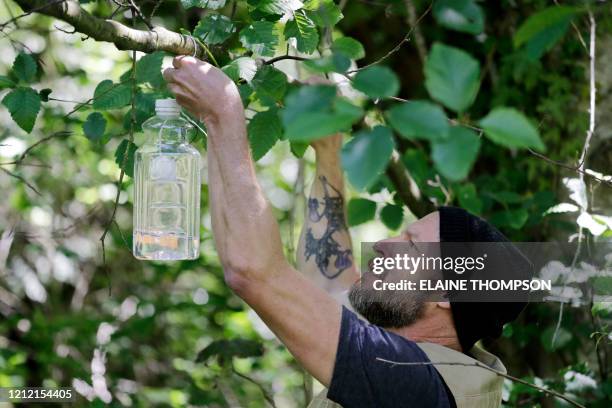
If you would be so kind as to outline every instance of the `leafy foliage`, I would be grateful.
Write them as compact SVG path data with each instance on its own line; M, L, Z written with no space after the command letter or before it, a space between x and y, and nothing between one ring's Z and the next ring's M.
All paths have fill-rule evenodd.
M358 90L363 92L372 98L381 98L395 96L399 89L399 81L396 75L389 68L381 66L373 66L357 73L353 81L353 86Z
M13 119L21 128L27 132L31 132L41 107L40 95L34 90L28 87L17 87L10 92L3 98L2 103L9 111Z
M488 114L485 118L481 119L479 123L484 130L486 136L496 143L507 147L528 148L534 148L538 150L544 150L544 146L537 130L528 120L525 116L515 109L509 108L496 108Z

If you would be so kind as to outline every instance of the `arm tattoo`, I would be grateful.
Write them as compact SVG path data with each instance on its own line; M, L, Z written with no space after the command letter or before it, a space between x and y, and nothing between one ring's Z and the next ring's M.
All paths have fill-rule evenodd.
M339 231L347 231L344 215L343 200L342 194L327 181L326 177L320 176L319 178L323 186L324 192L324 196L322 200L315 198L308 198L308 217L311 222L318 222L325 218L327 222L326 230L320 238L315 238L310 227L307 229L304 255L307 262L314 254L316 264L320 272L329 279L333 279L339 276L341 273L352 265L352 253L351 249L342 249L342 246L334 239L333 234ZM331 262L335 256L333 264L335 271L328 270Z

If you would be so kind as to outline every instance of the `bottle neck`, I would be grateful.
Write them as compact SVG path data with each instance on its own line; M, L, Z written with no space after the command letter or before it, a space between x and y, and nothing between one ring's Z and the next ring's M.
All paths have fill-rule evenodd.
M161 126L157 130L157 143L170 144L178 144L186 142L186 129L183 127L175 126L177 120L180 120L180 117L176 115L168 115L158 114L158 117L161 122Z

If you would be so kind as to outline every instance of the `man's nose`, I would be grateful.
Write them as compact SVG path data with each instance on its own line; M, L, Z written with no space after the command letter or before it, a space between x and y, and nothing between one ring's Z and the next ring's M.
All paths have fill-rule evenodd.
M403 242L400 236L396 237L393 237L376 242L373 246L374 251L378 253L383 256L387 257L390 253L394 252L392 250L393 243Z

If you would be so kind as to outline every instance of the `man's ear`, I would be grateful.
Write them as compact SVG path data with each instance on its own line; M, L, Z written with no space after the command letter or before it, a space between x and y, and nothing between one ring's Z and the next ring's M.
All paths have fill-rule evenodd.
M436 302L436 305L441 308L444 309L448 310L452 307L451 306L450 302L446 301L439 301L441 302Z

